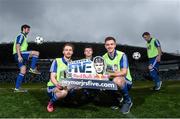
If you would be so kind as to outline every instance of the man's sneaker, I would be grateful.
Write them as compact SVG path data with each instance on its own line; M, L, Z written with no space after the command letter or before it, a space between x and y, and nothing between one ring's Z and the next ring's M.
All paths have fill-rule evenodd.
M124 114L128 114L129 113L131 108L133 104L132 102L130 103L124 103L121 108L120 111L121 112Z
M161 89L162 81L161 81L157 83L157 85L154 90L157 91L159 91Z
M118 101L119 105L121 105L124 99L123 98L123 97L119 98L118 97ZM110 109L115 110L119 109L119 106L114 105L110 107L112 108Z
M124 98L122 97L118 99L120 104L121 103L124 101Z
M120 108L117 106L111 106L112 111L113 110L116 110Z
M151 88L149 89L154 91L156 87L157 86L152 86L154 87Z
M52 102L50 101L49 100L47 107L47 111L49 112L53 112L54 110L54 106Z
M20 92L25 93L29 91L25 89L16 89L15 87L14 92L16 93Z
M42 73L40 72L35 68L35 69L30 68L29 71L30 73L35 74L36 74L40 75Z

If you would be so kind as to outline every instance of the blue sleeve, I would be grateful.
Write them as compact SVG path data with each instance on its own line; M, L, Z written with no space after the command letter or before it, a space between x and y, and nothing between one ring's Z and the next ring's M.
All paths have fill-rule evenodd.
M50 72L53 73L57 73L57 62L58 61L54 60L51 65Z
M128 65L128 60L126 54L123 54L123 55L120 61L120 68L128 68L129 64Z
M20 44L20 46L23 42L24 38L22 34L21 33L18 37L17 35L16 44Z
M155 45L156 47L160 47L161 46L159 41L156 39L155 41Z

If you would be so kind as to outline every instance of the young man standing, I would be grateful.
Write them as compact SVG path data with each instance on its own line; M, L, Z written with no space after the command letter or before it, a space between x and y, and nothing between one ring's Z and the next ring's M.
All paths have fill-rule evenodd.
M123 100L123 104L120 110L123 114L125 114L129 113L130 109L131 109L132 105L133 104L130 96L129 95L129 90L131 89L132 85L132 78L130 74L129 68L128 61L126 54L122 52L115 49L116 47L116 42L115 38L111 37L106 37L105 40L105 47L107 51L107 53L103 55L103 57L105 61L107 66L107 70L109 74L109 79L113 81L117 85L123 96L124 102Z
M155 87L154 85L153 90L156 90L157 91L161 89L162 81L161 82L159 76L158 72L159 68L159 64L161 60L162 51L161 48L160 42L156 39L151 37L150 33L148 32L144 32L142 35L142 37L146 40L147 44L146 42L147 48L147 53L149 60L149 64L148 69L149 67L150 74L152 78L155 83Z
M29 72L35 74L40 74L40 73L38 70L37 72L36 65L39 55L39 52L37 51L31 50L33 51L27 51L28 45L27 40L27 36L30 31L30 26L25 24L21 26L21 32L16 38L14 42L13 49L13 54L15 58L16 62L18 62L18 66L20 70L20 72L17 77L14 92L26 92L26 90L24 90L20 89L22 82L24 78L24 76L26 73L26 65L30 57L31 59L32 57L32 61L31 63Z
M68 43L64 45L63 50L63 55L65 55L61 58L56 58L53 62L50 69L50 79L48 83L47 84L47 89L48 95L50 99L49 103L48 101L47 110L49 112L53 112L54 110L54 104L57 100L61 100L66 97L68 93L68 89L67 88L63 88L60 84L61 79L64 78L65 78L64 73L64 71L66 71L68 67L67 68L68 62L72 61L71 60L71 56L73 55L74 46L72 44Z
M90 45L86 45L84 49L84 53L85 59L89 59L89 60L93 61L93 47ZM89 96L94 92L92 90L88 89L83 89L83 95L85 96L82 96L83 99L91 97Z

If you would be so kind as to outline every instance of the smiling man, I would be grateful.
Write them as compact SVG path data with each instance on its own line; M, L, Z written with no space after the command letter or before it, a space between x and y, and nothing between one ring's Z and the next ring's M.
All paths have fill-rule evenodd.
M125 114L129 113L130 109L131 109L132 105L133 104L130 96L129 95L129 90L131 89L132 85L132 78L130 74L129 68L128 61L126 54L122 52L115 49L116 47L116 39L112 37L108 37L106 38L105 39L105 47L107 51L107 53L103 55L103 57L107 65L107 70L109 73L109 79L113 81L118 87L120 92L122 93L124 101L123 100L123 104L120 110L123 114ZM121 99L120 95L119 96Z
M72 44L68 43L64 45L63 50L63 55L65 55L61 58L56 58L53 62L50 69L50 79L48 83L47 84L47 89L48 95L50 99L48 104L47 106L47 110L48 112L52 112L54 111L54 107L55 101L56 103L59 99L60 100L64 99L67 95L69 90L66 88L65 88L61 85L60 84L60 80L61 82L62 78L65 78L65 76L64 74L68 67L68 62L72 61L71 60L71 56L73 55L74 46Z

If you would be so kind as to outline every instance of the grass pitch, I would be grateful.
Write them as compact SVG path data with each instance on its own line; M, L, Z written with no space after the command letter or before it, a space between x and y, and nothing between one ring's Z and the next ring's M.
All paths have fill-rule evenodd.
M66 105L59 103L56 106L56 110L52 113L48 113L46 110L47 103L48 101L48 97L46 93L46 84L44 83L39 84L35 83L31 83L23 84L23 88L27 88L29 89L28 93L14 93L11 88L13 88L15 84L0 84L0 117L7 117L26 118L30 117L41 118L47 117L48 118L105 118L118 118L125 117L132 118L149 117L153 118L157 117L159 118L174 117L180 117L180 112L179 114L180 106L180 81L167 81L163 82L163 86L161 91L156 92L149 89L153 86L152 82L146 81L135 81L133 87L130 92L134 103L130 113L126 115L121 114L119 110L111 110L109 103L106 101L107 97L101 98L104 102L100 104L90 102L79 105Z

